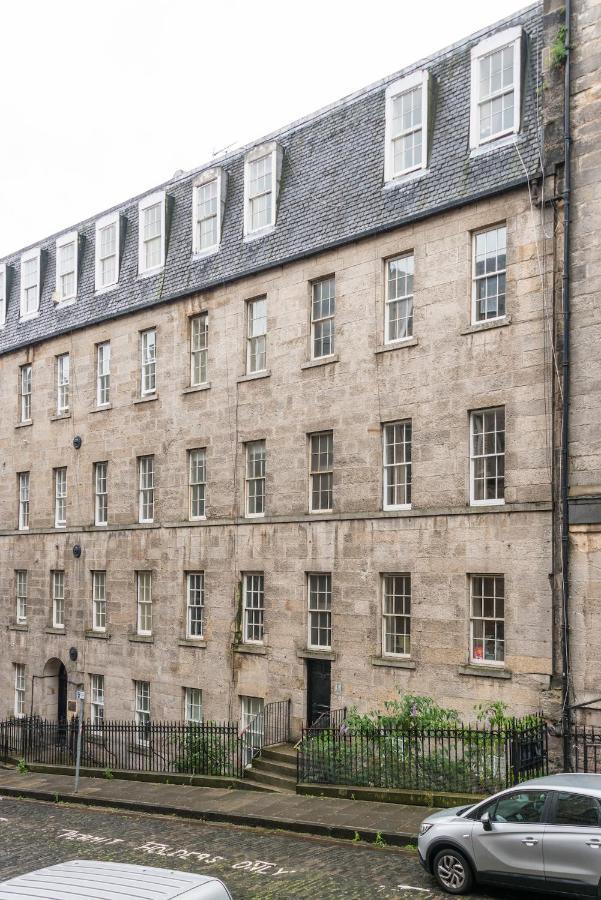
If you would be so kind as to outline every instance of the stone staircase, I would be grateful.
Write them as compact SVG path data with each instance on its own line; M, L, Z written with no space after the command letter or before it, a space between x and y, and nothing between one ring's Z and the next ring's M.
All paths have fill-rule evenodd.
M296 750L292 744L284 743L263 748L259 756L254 758L252 764L245 772L245 779L256 788L273 792L296 793Z

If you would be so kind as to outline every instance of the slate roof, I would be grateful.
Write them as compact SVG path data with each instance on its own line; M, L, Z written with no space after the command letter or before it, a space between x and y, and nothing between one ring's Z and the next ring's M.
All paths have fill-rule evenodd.
M248 145L114 207L123 217L124 239L118 288L95 295L95 222L109 209L30 246L42 248L42 288L39 318L19 323L21 250L1 260L9 267L9 290L6 327L0 330L0 354L71 330L195 292L411 221L525 183L539 168L536 88L540 65L542 4L536 4L323 110L251 145L275 139L283 146L283 163L275 231L259 239L243 242L243 164ZM470 51L483 37L519 24L527 35L521 126L516 147L512 144L470 157ZM420 177L384 186L385 89L389 83L422 67L428 69L434 84L429 167ZM204 169L219 165L227 172L227 193L220 248L217 254L198 261L192 258L192 180ZM171 199L171 221L164 272L150 277L137 277L139 198L163 188ZM51 297L55 288L55 238L75 229L80 235L77 303L57 310Z

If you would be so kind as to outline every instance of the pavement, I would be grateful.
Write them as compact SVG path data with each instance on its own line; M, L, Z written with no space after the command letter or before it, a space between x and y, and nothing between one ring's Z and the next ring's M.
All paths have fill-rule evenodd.
M142 782L111 778L81 777L78 793L74 793L74 777L69 775L33 773L20 774L15 768L0 768L0 795L124 810L140 813L153 813L203 821L256 827L370 842L382 841L387 844L402 847L416 842L420 824L434 808L421 807L387 803L240 790Z

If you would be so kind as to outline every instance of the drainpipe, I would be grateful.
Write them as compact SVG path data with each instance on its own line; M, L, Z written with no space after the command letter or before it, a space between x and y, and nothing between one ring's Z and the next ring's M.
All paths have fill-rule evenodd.
M572 768L570 737L572 714L570 703L571 673L570 668L569 545L569 426L570 372L570 207L571 173L570 96L571 32L571 0L566 0L565 15L565 34L566 55L564 75L564 120L563 125L564 139L563 210L563 257L562 290L563 314L562 380L561 477L560 490L561 512L562 618L562 687L564 768L570 772Z

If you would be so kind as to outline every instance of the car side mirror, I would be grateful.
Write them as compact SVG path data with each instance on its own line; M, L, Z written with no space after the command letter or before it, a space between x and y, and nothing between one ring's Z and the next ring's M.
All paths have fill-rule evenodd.
M487 831L492 831L492 823L489 812L485 812L481 817L480 820L484 830Z

